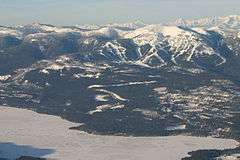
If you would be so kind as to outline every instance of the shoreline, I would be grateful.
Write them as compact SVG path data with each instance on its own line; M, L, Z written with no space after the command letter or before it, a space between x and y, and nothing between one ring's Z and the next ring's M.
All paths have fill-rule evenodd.
M94 159L105 160L111 159L122 160L126 159L131 160L139 159L138 160L150 159L153 160L161 158L167 160L181 159L182 158L187 157L189 152L198 150L215 149L219 150L236 148L239 144L236 140L230 139L224 139L207 137L177 136L155 137L135 137L95 135L79 131L68 129L80 124L70 122L65 120L60 117L44 114L40 114L30 110L10 107L0 106L0 129L0 147L0 157L2 158L15 159L21 156L29 156L63 160L67 159L76 160L81 159L96 160Z

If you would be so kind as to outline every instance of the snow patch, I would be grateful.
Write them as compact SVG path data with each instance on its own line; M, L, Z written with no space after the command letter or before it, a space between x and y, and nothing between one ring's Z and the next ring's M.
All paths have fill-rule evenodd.
M201 34L205 35L209 35L209 33L205 30L202 28L193 28L191 29Z
M0 76L0 81L5 81L9 79L10 77L11 79L11 75L2 75L4 76Z
M166 130L171 131L178 130L182 130L186 129L186 125L184 123L183 125L171 126L167 127Z
M173 36L174 37L179 35L183 33L184 31L178 27L176 26L164 26L162 30L163 35L166 36Z
M66 66L57 64L53 64L51 65L46 69L55 70L60 70L64 69L64 67Z

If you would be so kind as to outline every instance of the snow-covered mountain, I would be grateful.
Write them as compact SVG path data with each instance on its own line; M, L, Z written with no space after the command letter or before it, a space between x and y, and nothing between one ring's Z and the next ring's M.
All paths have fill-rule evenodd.
M217 27L229 29L229 28L234 29L240 29L240 16L238 15L229 15L231 16L217 17L209 17L200 19L190 20L185 20L181 18L176 20L177 21L168 23L168 25L175 25L189 27L202 27L207 29Z
M38 111L60 116L74 122L79 122L84 125L74 128L90 132L105 134L144 135L165 135L183 133L198 135L210 135L218 137L239 137L239 113L240 56L240 36L239 28L240 20L239 16L227 16L229 17L209 18L198 20L179 20L173 23L148 25L141 22L118 24L74 26L66 26L62 27L36 23L28 25L12 27L0 26L0 104L28 108Z
M202 59L214 57L215 61L213 62L206 62L206 64L218 66L225 63L227 59L226 58L236 51L238 44L229 44L227 39L229 35L233 35L235 39L239 39L239 34L238 29L240 21L239 16L230 16L228 17L212 18L190 21L179 20L172 25L145 25L139 22L120 25L121 24L111 24L103 26L85 28L77 27L58 27L50 25L39 24L35 23L30 25L13 27L12 28L0 27L1 42L3 48L14 41L21 41L21 44L27 44L35 47L38 46L39 52L46 56L56 54L58 55L61 52L69 53L86 52L92 52L82 56L90 60L130 61L145 65L154 66L160 66L171 63L177 64L181 61L202 63ZM221 32L219 32L218 28L221 28Z

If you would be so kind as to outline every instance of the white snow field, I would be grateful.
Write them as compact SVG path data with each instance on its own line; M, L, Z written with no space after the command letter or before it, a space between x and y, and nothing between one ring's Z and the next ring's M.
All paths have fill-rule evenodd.
M235 148L239 143L230 139L221 139L206 137L176 136L160 137L131 137L109 136L91 135L83 132L67 129L70 127L77 126L78 124L69 122L58 117L49 115L35 113L35 112L27 110L0 106L0 158L5 158L12 159L17 158L23 155L28 156L32 156L43 157L52 159L67 160L177 160L186 157L188 152L200 149L220 149Z

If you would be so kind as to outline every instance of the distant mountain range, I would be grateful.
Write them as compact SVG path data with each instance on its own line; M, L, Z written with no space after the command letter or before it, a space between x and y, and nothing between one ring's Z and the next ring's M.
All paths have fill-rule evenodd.
M61 27L35 23L29 25L12 27L0 26L0 104L31 109L35 111L57 115L72 121L84 124L71 129L78 129L93 133L104 134L133 135L138 136L183 134L239 138L240 118L240 16L228 16L226 17L215 17L196 20L186 20L180 19L173 23L148 25L140 22L121 24L110 24L102 26L69 26Z
M238 54L239 48L239 42L240 16L228 16L230 17L210 18L190 21L181 19L167 25L146 25L140 22L125 24L115 24L103 26L90 26L58 27L50 25L39 24L35 23L31 25L12 27L0 27L1 43L2 53L9 47L27 47L30 49L35 49L37 53L33 55L37 57L47 58L53 56L64 54L81 53L85 52L81 57L90 61L105 61L132 62L149 66L161 66L165 64L178 64L183 62L194 62L198 65L217 66L226 63L228 57ZM215 60L207 61L212 58Z

